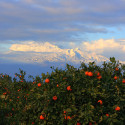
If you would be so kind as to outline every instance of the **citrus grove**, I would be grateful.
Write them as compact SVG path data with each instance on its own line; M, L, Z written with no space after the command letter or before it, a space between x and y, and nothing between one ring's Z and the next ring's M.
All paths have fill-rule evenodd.
M31 124L38 125L124 125L125 121L125 65L118 62L113 56L108 63L104 62L101 66L97 66L94 62L90 62L87 66L85 63L81 63L81 65L79 68L75 68L67 63L65 71L57 68L55 69L51 67L53 70L51 74L47 73L47 74L42 73L41 76L36 76L35 78L31 76L32 80L27 82L25 78L26 73L20 69L20 73L15 73L15 77L13 78L6 74L0 74L0 124L3 125L33 125Z

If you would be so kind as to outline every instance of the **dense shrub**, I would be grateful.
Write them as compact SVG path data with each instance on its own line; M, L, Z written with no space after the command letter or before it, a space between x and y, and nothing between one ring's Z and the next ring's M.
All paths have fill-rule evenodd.
M101 66L97 66L94 62L90 62L87 67L86 63L81 63L81 65L78 69L68 64L67 65L65 70L60 69L51 67L53 70L51 74L47 73L47 74L42 73L41 77L37 76L31 81L26 81L25 78L26 73L20 69L20 74L16 73L14 78L12 79L9 75L3 74L0 75L0 125L33 125L31 124L39 125L94 125L92 124L101 125L124 125L125 121L125 65L118 62L113 56L108 63L104 62Z

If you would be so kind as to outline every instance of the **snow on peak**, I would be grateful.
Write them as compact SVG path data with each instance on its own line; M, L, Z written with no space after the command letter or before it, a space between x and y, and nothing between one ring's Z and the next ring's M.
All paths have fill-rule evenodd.
M68 61L77 63L81 61L87 62L94 61L100 62L102 61L109 60L105 57L100 55L98 55L95 53L90 53L83 51L85 50L80 50L79 48L69 49L62 49L55 45L48 42L43 43L31 42L27 42L29 43L17 44L13 44L10 48L11 52L8 54L15 55L13 54L19 55L11 58L17 60L16 57L20 57L19 56L21 57L17 59L23 61L23 59L25 63L26 61L30 62L34 62L34 61L39 63L48 61L49 62L57 62L61 61L64 62ZM25 54L23 53L21 52L25 52ZM35 53L38 52L40 53Z
M75 49L67 49L66 51L66 55L71 56L72 57L76 55L75 51L73 50Z

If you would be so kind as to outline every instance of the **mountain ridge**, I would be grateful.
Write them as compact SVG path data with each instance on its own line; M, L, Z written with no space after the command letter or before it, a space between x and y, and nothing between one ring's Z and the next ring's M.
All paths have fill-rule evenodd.
M91 53L84 51L83 51L79 48L76 48L72 49L60 49L60 51L46 52L41 52L41 49L40 52L29 51L25 52L19 51L12 51L12 50L8 53L5 55L10 59L17 60L18 57L18 61L25 62L33 63L35 62L39 63L43 63L47 61L50 62L69 62L78 63L82 61L83 62L87 63L93 61L97 62L98 63L106 61L110 61L109 60L108 58L101 55L97 55L96 53Z

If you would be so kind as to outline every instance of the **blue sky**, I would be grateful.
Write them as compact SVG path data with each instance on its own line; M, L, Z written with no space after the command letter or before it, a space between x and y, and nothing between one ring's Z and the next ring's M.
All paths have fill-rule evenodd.
M70 48L81 47L83 44L83 48L90 51L107 57L112 56L116 56L116 58L125 61L125 55L124 57L125 48L124 44L125 36L125 0L0 0L0 10L1 8L0 15L0 53L2 58L2 54L7 53L11 50L13 45L17 44L21 45L22 43L27 45L28 41L33 41L39 43L49 42L50 43L65 48ZM107 45L110 40L110 46ZM97 49L96 46L98 45L100 46ZM101 39L104 42L100 42ZM95 47L95 49L92 48Z

